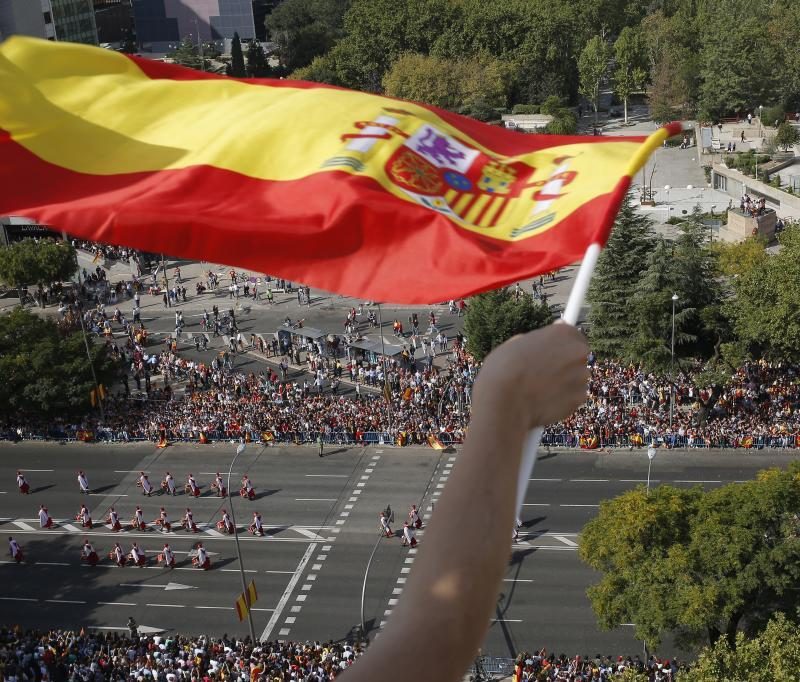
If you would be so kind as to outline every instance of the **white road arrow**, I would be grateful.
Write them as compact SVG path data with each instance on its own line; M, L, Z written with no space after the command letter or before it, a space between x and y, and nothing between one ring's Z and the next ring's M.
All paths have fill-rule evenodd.
M170 582L166 585L160 584L148 584L144 583L136 584L119 584L120 587L159 588L165 591L191 589L198 589L195 587L177 583Z

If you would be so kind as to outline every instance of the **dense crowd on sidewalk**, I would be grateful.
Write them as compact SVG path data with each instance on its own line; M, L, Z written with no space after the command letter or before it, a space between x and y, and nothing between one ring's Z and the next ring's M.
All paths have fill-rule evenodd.
M209 682L213 680L251 682L284 682L288 681L321 682L336 679L365 652L360 643L324 642L262 642L254 646L250 640L223 636L219 638L172 635L140 635L134 630L127 634L81 630L77 632L60 630L36 631L17 628L0 628L0 679L10 682Z
M234 310L204 314L199 334L193 334L197 350L206 349L209 333L230 335L229 346L207 363L181 356L176 338L166 338L163 350L155 348L140 318L140 299L147 292L137 276L129 282L109 286L107 300L134 299L130 317L99 302L78 308L74 296L59 307L62 327L81 328L104 338L113 356L124 361L128 368L123 389L107 401L105 421L93 416L80 423L56 420L0 423L0 438L56 437L113 440L210 440L242 437L280 442L315 442L320 435L329 442L377 442L377 438L401 444L423 444L435 438L446 444L462 441L468 425L472 386L481 365L463 349L463 335L449 339L437 328L431 311L427 335L420 333L416 314L409 318L408 334L403 334L401 321L395 320L393 328L404 347L403 353L384 364L353 358L346 342L378 323L368 309L349 310L341 344L332 349L308 340L287 349L253 334L248 338L237 329ZM649 443L691 447L800 447L800 368L796 365L754 362L737 369L723 392L698 387L699 366L682 369L675 378L675 400L671 405L669 378L613 361L597 361L590 355L591 378L585 405L564 421L545 428L544 445L591 448L641 446ZM234 372L234 357L245 351L270 360L259 374ZM113 258L125 258L132 253L118 247L82 243L75 246ZM99 266L92 272L83 271L84 289L106 282L105 270ZM290 363L304 370L304 378L289 379ZM175 313L178 338L185 331L182 312ZM176 301L181 292L179 268L173 275ZM250 281L233 270L228 275L233 283ZM465 310L451 301L450 313L461 315ZM209 288L220 285L210 277ZM355 396L342 393L355 387ZM158 376L159 389L151 382Z
M590 358L592 369L586 404L569 418L546 429L545 443L589 447L640 445L651 442L692 447L800 447L800 367L786 363L748 362L733 373L725 389L697 388L697 378L702 370L700 366L683 370L676 374L674 404L670 410L670 382L668 376L644 372L633 366L610 361L595 362Z
M616 656L598 654L593 657L577 655L571 658L563 654L557 655L542 650L536 653L522 653L516 658L515 682L568 680L575 682L606 682L623 678L627 670L646 675L649 682L672 682L679 678L679 673L687 670L686 665L674 659L663 659L653 656L644 661L638 656Z

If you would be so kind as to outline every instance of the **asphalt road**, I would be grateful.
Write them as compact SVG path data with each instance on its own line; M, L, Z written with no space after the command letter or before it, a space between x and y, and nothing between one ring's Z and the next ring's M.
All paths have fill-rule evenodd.
M314 448L249 446L235 466L232 488L246 471L256 487L258 500L220 500L208 488L216 470L226 472L236 444L178 445L159 450L150 445L27 444L0 444L0 529L19 540L27 554L24 566L0 563L0 621L34 627L68 627L123 628L130 614L144 627L194 633L247 633L247 624L238 622L233 605L241 587L233 539L214 530L222 508L235 503L238 527L243 530L258 509L269 531L263 539L240 533L247 578L255 580L259 596L253 615L257 635L264 638L337 639L347 636L360 622L360 600L365 567L378 539L377 513L390 504L401 524L410 503L419 503L428 518L458 456L425 449L365 448L328 450L321 459ZM599 633L584 590L597 577L579 561L576 550L578 534L601 500L643 483L648 472L645 451L608 453L557 452L541 454L525 501L523 534L514 549L483 652L503 656L526 647L580 653L636 653L642 650L629 627ZM764 466L785 465L792 457L776 454L665 453L656 456L652 483L712 486L749 479ZM379 541L366 585L364 614L367 628L372 635L397 604L417 554L426 547L422 530L418 550L402 549L399 539ZM190 505L203 532L196 536L178 530L164 535L158 531L112 533L106 526L84 533L73 520L82 501L88 501L95 522L101 522L112 504L126 523L139 503L150 522L164 505L174 523ZM134 481L143 469L157 485L168 469L179 482L191 471L203 488L201 498L143 496ZM149 553L147 568L117 568L105 557L116 539L127 549L134 540ZM207 573L191 567L190 554L199 539L212 554L213 568ZM89 537L104 559L95 569L80 563L82 537ZM178 553L179 563L174 572L159 567L155 558L166 539ZM38 530L38 505L45 504L59 524L53 531ZM15 469L25 468L34 494L21 497L15 485ZM76 470L86 470L93 492L89 498L78 493ZM662 653L672 655L668 643Z

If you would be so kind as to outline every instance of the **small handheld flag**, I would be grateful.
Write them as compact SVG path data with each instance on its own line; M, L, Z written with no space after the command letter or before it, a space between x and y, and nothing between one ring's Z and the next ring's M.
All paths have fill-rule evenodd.
M455 299L533 276L578 261L590 243L604 244L623 196L648 155L681 126L673 123L647 138L524 135L428 106L301 81L232 79L83 45L51 42L15 36L0 44L0 214L27 216L77 236L177 256L215 261L270 274L337 293L400 303L426 303Z

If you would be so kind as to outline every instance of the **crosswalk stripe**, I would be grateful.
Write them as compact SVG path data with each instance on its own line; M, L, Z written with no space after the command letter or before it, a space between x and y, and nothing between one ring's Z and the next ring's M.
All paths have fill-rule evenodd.
M12 523L22 530L31 531L35 531L36 529L28 524L24 522L20 521L13 521Z

